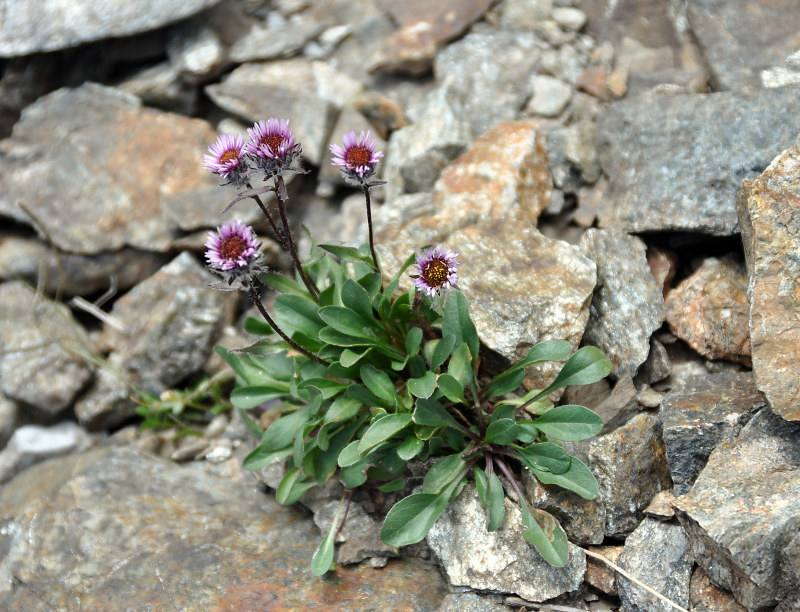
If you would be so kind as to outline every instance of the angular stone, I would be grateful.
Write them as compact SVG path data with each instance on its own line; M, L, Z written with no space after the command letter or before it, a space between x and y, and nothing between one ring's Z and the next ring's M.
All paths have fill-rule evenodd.
M604 563L592 557L587 555L587 570L585 578L586 583L596 588L609 595L617 595L617 573ZM617 563L619 556L623 550L623 546L588 546L588 550L606 558L613 563Z
M480 19L492 4L494 0L441 0L434 3L424 0L410 0L400 3L383 0L380 4L384 10L388 11L400 29L384 40L371 62L369 70L416 75L420 75L430 70L436 53L443 44L461 35L471 24Z
M688 540L680 525L666 523L646 518L626 540L623 550L619 557L618 564L641 581L679 605L688 608L690 576L694 562ZM620 612L637 612L642 609L651 612L671 612L674 608L620 575L617 584L621 603Z
M1 0L0 12L4 17L3 27L0 31L0 57L24 56L34 52L50 51L76 46L81 43L115 37L121 37L156 29L194 14L219 2L219 0L147 0L133 3L113 0L100 0L91 4L77 3L66 0L44 0L34 3L20 3L13 0Z
M12 137L2 142L0 152L0 213L30 225L31 217L17 205L22 202L35 220L34 227L57 247L68 252L92 254L116 250L128 245L151 251L167 251L178 225L170 220L169 209L175 201L190 200L194 205L194 216L208 221L208 225L218 222L225 203L214 176L202 167L201 156L216 136L206 122L142 107L138 98L89 82L74 90L63 89L44 96L26 110L14 129Z
M663 400L658 416L663 428L662 436L666 447L667 456L676 496L688 492L714 448L722 442L735 438L754 412L765 405L761 394L757 391L752 373L723 372L690 379L681 389L668 393Z
M145 105L152 106L173 112L191 116L196 113L198 94L198 88L187 84L181 80L177 68L167 60L158 64L144 68L123 81L117 84L116 88L123 92L140 98Z
M582 121L566 127L556 126L548 131L547 142L548 165L553 175L554 184L568 193L577 193L584 184L591 184L598 180L601 172L598 160L598 153L595 147L596 129L594 122Z
M108 289L113 281L119 290L126 290L155 272L166 260L166 255L128 248L92 255L82 255L67 253L58 253L41 241L13 236L0 237L0 279L21 278L35 285L40 282L44 291L52 295L59 293L63 295L87 295Z
M666 318L672 332L707 359L722 359L739 362L749 366L751 352L748 321L750 310L747 294L748 279L744 267L733 262L707 258L693 274L668 293L666 300L667 312Z
M746 94L722 92L703 95L652 95L621 101L611 106L598 118L598 147L601 164L611 180L606 198L616 205L601 210L600 223L601 227L615 227L630 232L676 230L698 231L718 235L732 235L738 232L734 201L743 179L755 178L779 152L795 139L800 130L800 116L792 112L797 90L787 88Z
M243 475L238 457L216 467L198 463L184 467L126 448L107 448L36 465L4 487L0 496L0 516L5 517L3 570L19 578L13 587L0 594L0 608L33 612L70 609L77 600L85 610L153 609L210 610L325 609L437 609L447 591L441 576L429 563L415 559L394 562L379 572L369 567L338 568L325 580L312 575L309 564L321 536L310 520L259 491L251 477Z
M617 537L631 533L639 524L644 516L644 510L659 491L668 489L671 485L664 444L660 436L660 424L654 415L640 414L615 431L593 439L586 444L588 466L598 481L600 488L600 497L606 509L606 521L605 532L607 536Z
M112 427L129 419L135 415L136 405L131 398L131 391L127 381L118 373L124 371L124 355L117 353L112 353L107 359L109 367L102 367L98 369L92 384L74 403L73 408L76 417L81 425L95 431Z
M502 526L494 532L486 531L486 511L479 501L474 485L468 484L457 498L451 501L428 533L427 542L442 565L453 586L468 586L474 589L517 594L530 601L540 602L579 588L586 568L586 557L577 547L570 545L568 562L564 567L555 567L546 562L522 536L524 529L519 508L507 499L505 503L505 516Z
M783 592L787 594L786 599L777 607L778 612L786 612L800 609L800 534L796 534L788 544L780 551L781 587Z
M779 559L786 542L797 533L797 518L800 514L800 424L785 421L765 407L744 427L737 438L715 448L689 493L677 499L675 505L676 513L690 540L697 562L708 574L714 583L732 591L738 602L748 609L770 606L791 595L782 589Z
M690 609L694 612L746 612L745 608L734 599L730 593L719 588L713 584L708 576L701 567L697 566L693 572L690 581Z
M0 385L0 390L8 398L32 407L46 415L56 415L69 406L78 394L92 377L93 367L82 357L93 350L87 333L76 321L66 306L48 300L20 280L0 284Z
M708 0L690 0L687 4L687 14L691 30L696 38L710 69L714 88L731 90L756 89L763 86L761 74L764 68L782 66L785 58L800 47L800 6L793 0L772 0L766 3L752 3L747 0L735 0L719 3Z
M601 418L604 423L600 434L606 434L625 424L634 416L641 411L637 401L637 391L630 376L623 374L617 381L609 395L600 404L590 406Z
M645 510L646 517L662 521L667 521L675 517L672 505L676 497L673 490L664 490L655 495L652 501Z
M463 593L452 593L447 595L436 612L508 612L509 608L493 601L487 597L481 596L475 593L467 592Z
M208 85L205 90L214 103L227 111L246 118L254 122L271 117L288 118L297 140L303 146L303 156L313 165L320 165L327 152L330 131L335 119L335 109L333 104L321 96L312 63L304 59L297 58L270 62L244 64L232 72L219 84Z
M588 17L587 31L596 41L612 43L615 53L614 64L629 69L629 88L631 94L637 94L663 84L697 93L704 92L708 77L703 68L702 55L693 40L693 32L688 31L685 24L685 10L679 5L643 0L620 0L611 5L602 0L585 0L579 5Z
M460 105L473 139L481 136L497 123L515 118L531 94L531 78L538 67L542 42L533 32L499 29L480 31L474 30L458 41L449 45L437 56L434 66L434 73L437 80Z
M796 375L800 358L800 329L795 323L800 312L800 264L796 257L800 244L800 217L796 213L800 200L800 188L796 182L800 168L800 147L795 146L778 156L757 180L744 185L737 201L737 210L742 230L742 239L750 279L748 290L750 305L750 335L753 358L753 367L758 387L764 393L773 409L785 419L800 420L800 384Z
M556 117L566 108L572 96L572 89L570 85L556 78L546 75L535 75L532 83L533 95L526 106L525 112L546 117Z
M376 558L397 557L397 549L384 544L379 537L381 524L367 514L358 502L350 502L349 507L344 525L336 538L336 543L341 545L336 550L336 562L342 565L358 563L366 559ZM324 537L329 531L340 504L340 500L333 500L318 509L314 515L314 521ZM343 515L339 514L340 522Z
M598 288L595 292L584 337L586 342L600 348L612 362L614 366L613 375L617 377L625 375L634 376L639 368L647 359L650 349L650 335L664 323L665 309L662 293L656 284L646 258L646 247L642 241L617 230L600 230L590 228L582 237L580 247L596 263L598 272Z
M652 384L663 380L670 376L672 370L668 352L663 343L652 337L650 343L650 351L647 359L640 368L636 378L639 383Z
M325 24L317 21L299 20L273 24L268 23L264 26L256 25L243 37L238 40L229 50L229 58L233 61L239 63L288 57L299 54L306 43L319 35L325 28Z

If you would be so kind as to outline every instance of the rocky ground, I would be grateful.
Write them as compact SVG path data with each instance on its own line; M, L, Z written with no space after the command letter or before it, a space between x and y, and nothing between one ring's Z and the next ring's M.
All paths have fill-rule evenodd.
M800 378L800 213L800 7L796 0L608 0L178 0L0 2L0 359L0 607L9 610L538 610L670 610L669 606L587 556L578 546L605 555L684 608L697 611L800 610ZM294 217L320 240L357 244L365 238L362 197L345 186L329 162L328 145L347 130L372 130L386 154L376 222L383 264L390 269L422 243L442 243L461 254L460 279L488 357L517 359L536 341L556 338L599 346L615 364L613 375L588 389L567 389L566 400L594 408L606 423L599 437L572 445L600 482L600 496L591 502L526 481L529 500L557 515L575 546L564 569L550 568L519 535L521 524L510 505L503 528L489 534L473 488L468 486L434 526L425 544L396 552L378 542L379 504L365 497L354 504L337 552L340 569L321 580L310 574L308 560L335 512L336 483L285 509L272 496L281 466L273 465L254 476L239 466L253 442L240 420L223 411L194 436L139 429L134 399L231 378L213 348L249 343L240 326L246 306L234 295L211 291L201 260L205 233L233 214L254 223L256 214L242 205L226 216L220 212L230 198L200 162L219 131L237 131L270 116L290 118L310 172L289 185ZM287 267L276 246L264 239L272 267ZM528 385L549 372L531 372Z

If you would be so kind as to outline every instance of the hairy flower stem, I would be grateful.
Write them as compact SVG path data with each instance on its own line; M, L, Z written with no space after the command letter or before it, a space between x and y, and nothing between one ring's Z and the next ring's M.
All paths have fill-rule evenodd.
M351 503L353 493L351 490L348 494L346 507L345 508L344 514L335 534L333 539L335 543L337 537L338 537L345 525Z
M314 282L303 268L297 254L296 247L292 238L291 232L286 212L286 201L288 198L284 181L282 176L279 173L275 178L275 191L278 204L278 208L284 231L285 245L294 263L296 269L313 299L318 303L319 297L319 290Z
M376 272L380 273L380 268L374 246L374 237L371 210L371 203L369 191L369 186L365 184L362 184L362 190L365 196L369 238L369 243L370 249Z
M282 233L275 222L266 205L257 194L250 197L257 203L257 204L268 221L276 237L279 241L282 247L288 252L288 248L285 241ZM251 191L252 187L248 181L247 186Z
M530 514L532 514L518 482L516 478L503 460L495 456L494 460L497 465L504 474L508 480L518 497L518 501L520 505L524 505Z
M266 310L255 288L251 285L249 289L249 296L256 307L267 322L281 337L285 341L296 350L302 354L325 366L329 366L330 363L313 354L299 345L282 331Z

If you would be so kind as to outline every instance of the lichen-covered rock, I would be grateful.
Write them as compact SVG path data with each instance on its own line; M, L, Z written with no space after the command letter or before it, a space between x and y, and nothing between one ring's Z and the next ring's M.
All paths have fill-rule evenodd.
M800 311L800 262L797 257L800 247L800 217L797 213L800 202L800 185L797 180L800 169L800 146L795 146L778 156L760 176L751 183L745 182L737 201L737 210L742 231L742 238L749 275L748 296L750 300L750 336L753 366L758 388L764 393L773 409L785 419L800 420L800 380L796 374L800 365L800 327L796 324Z
M646 360L650 351L650 335L664 323L665 307L661 291L656 284L646 258L646 247L642 241L617 230L589 229L581 239L580 247L598 266L598 288L594 295L585 334L585 341L603 350L614 366L613 375L617 377L625 375L634 376L639 368Z
M750 310L747 294L748 279L744 267L732 262L709 257L693 274L668 293L666 301L667 313L666 318L672 332L687 343L700 354L709 359L722 359L739 362L749 366L751 353L748 321Z
M564 567L555 567L546 562L533 547L522 538L524 527L519 509L507 499L503 525L493 533L486 530L487 511L481 504L474 486L468 484L459 496L451 502L428 533L427 542L441 563L451 583L455 586L468 586L474 589L517 594L530 601L540 602L579 588L586 568L586 557L576 546L570 545L568 562Z
M791 596L781 583L780 555L789 538L796 536L800 506L800 423L785 421L765 407L744 427L737 438L717 447L712 453L690 492L675 501L676 513L689 539L697 562L708 574L714 583L732 591L737 600L749 610L773 605Z

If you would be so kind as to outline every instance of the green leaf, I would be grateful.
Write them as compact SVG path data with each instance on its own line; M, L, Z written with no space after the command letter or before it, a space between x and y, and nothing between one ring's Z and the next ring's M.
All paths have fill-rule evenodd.
M603 424L601 417L587 408L577 405L562 405L552 409L533 421L532 425L550 437L558 440L571 441L582 440L596 435L601 431Z
M479 340L475 326L469 315L469 308L466 296L460 291L455 290L449 292L445 303L442 330L443 336L451 334L456 336L456 344L466 343L470 352L473 368L479 353Z
M423 336L422 328L414 327L408 330L405 340L405 346L408 356L416 354L420 347Z
M363 346L368 347L373 346L375 342L374 338L369 338L352 336L341 332L329 326L321 329L318 335L319 339L324 342L335 346L346 347L354 347Z
M486 431L484 441L488 443L500 445L508 445L516 439L518 430L515 422L510 419L499 419L490 423Z
M392 304L391 300L398 286L400 278L405 272L414 262L416 258L416 254L412 254L405 261L397 270L385 289L376 297L375 305L385 320L390 311Z
M440 459L429 468L425 476L423 483L423 493L438 493L446 488L460 477L466 465L466 463L459 453L447 456Z
M311 414L312 406L307 405L285 415L274 421L264 433L261 440L261 448L266 451L273 451L285 448L291 445L297 432L302 429Z
M318 313L318 307L313 301L297 295L281 294L276 297L274 304L275 320L290 337L295 330L313 339L317 337L324 324Z
M374 317L372 307L372 301L364 288L355 281L351 279L347 279L342 286L342 301L344 306L355 312L366 321L370 322L374 321Z
M321 576L334 568L333 558L334 554L334 542L336 533L338 530L340 512L343 504L340 502L327 533L316 550L312 558L311 565L312 573L317 576Z
M356 353L356 352L349 349L344 349L339 357L339 361L341 365L347 368L351 367L354 365L364 357L368 355L370 351L370 348L360 353Z
M378 399L383 401L388 406L394 406L397 395L394 384L386 373L379 370L370 364L365 364L360 369L360 374L362 381L369 391L375 395Z
M565 565L568 559L569 550L566 535L557 520L547 512L537 509L533 509L533 515L526 505L522 503L521 508L523 522L527 528L523 533L524 539L535 546L537 550L548 563L557 567L561 567Z
M447 373L457 379L463 389L467 385L472 383L473 379L473 373L471 364L470 351L466 343L461 343L452 354L448 367Z
M338 457L337 462L340 467L345 468L353 465L359 462L363 459L362 454L359 450L359 440L355 440L344 447Z
M359 262L367 264L372 268L374 267L371 257L360 254L357 248L341 245L323 244L319 244L318 247L334 255L343 261L354 262L352 263Z
M323 422L326 423L346 421L357 415L362 405L362 402L345 395L336 398L327 410L325 414Z
M555 444L548 442L531 444L529 447L514 447L523 463L532 470L547 471L556 474L563 474L569 469L573 458L569 455L560 447Z
M437 380L437 385L447 399L455 403L463 404L467 403L464 397L464 389L462 383L454 377L449 374L441 374Z
M253 471L257 471L264 468L274 461L286 458L292 451L291 446L277 451L269 451L265 450L259 446L245 457L243 462L243 466L246 470Z
M378 489L383 492L392 492L400 490L405 486L406 482L405 478L398 478L378 487Z
M365 290L370 297L371 301L375 300L379 293L382 285L382 278L380 274L374 272L370 272L359 278L357 281ZM372 268L371 263L369 268Z
M298 388L302 389L312 387L319 390L323 399L329 399L334 397L349 386L348 384L339 382L325 378L311 378L305 380L298 385Z
M340 471L339 476L346 488L352 490L362 485L367 480L366 471L367 461L360 461L360 462L344 467Z
M516 406L510 405L497 405L494 411L491 416L490 421L495 421L501 419L512 419L513 421L516 411Z
M587 466L578 459L572 456L569 469L566 472L558 474L548 471L539 470L534 468L530 468L532 473L544 484L553 484L576 493L583 498L591 500L595 498L599 490L599 486L595 478Z
M525 373L524 369L516 370L511 369L495 377L486 389L485 393L487 397L498 397L516 390L522 383L525 377Z
M263 320L249 315L245 320L244 325L244 330L251 334L261 336L268 336L273 334L274 332L271 326Z
M342 426L340 430L330 438L327 450L322 450L315 456L314 465L316 472L316 479L319 484L324 484L334 473L338 464L338 458L342 450L346 447L362 424L366 417Z
M317 484L312 481L301 481L300 479L305 475L300 468L293 468L287 472L276 490L276 500L283 505L290 505L295 502L307 491Z
M505 499L503 487L496 473L493 472L488 478L487 497L489 516L487 527L487 531L494 531L499 528L503 521L505 514L504 499Z
M399 457L405 461L407 461L418 455L423 448L425 444L423 440L419 439L415 436L410 436L397 446L395 450Z
M290 294L308 298L308 291L302 283L291 279L280 274L272 273L268 273L261 276L266 283L280 294Z
M451 354L457 342L457 336L450 334L445 336L436 343L431 356L429 360L430 364L430 369L434 371L438 369ZM430 342L426 344L434 344Z
M453 493L457 488L458 480L449 487L437 494L429 493L421 493L413 494L401 500L391 508L386 517L380 532L380 539L389 546L399 547L419 542L423 539L447 505Z
M520 369L532 364L553 361L560 361L568 358L573 347L567 340L552 340L550 341L542 341L533 346L526 356L512 367L515 369Z
M429 398L435 390L437 383L436 375L432 372L428 370L422 378L412 378L407 381L407 386L410 392L415 396L419 398Z
M591 346L585 346L576 351L566 363L553 382L536 396L537 399L548 394L554 390L567 386L591 384L607 376L613 370L613 365L598 348Z
M231 394L231 402L236 408L247 409L253 408L273 399L285 397L289 389L289 384L276 383L269 385L255 385L236 388Z
M411 414L407 413L403 414L391 414L381 417L373 422L364 434L358 444L358 449L361 454L365 453L379 444L395 435L407 426L411 421Z
M319 315L324 322L329 326L343 334L358 338L374 339L377 337L371 323L366 320L356 312L349 308L336 306L327 306L319 309Z
M413 419L416 424L420 425L437 427L444 426L457 428L458 426L455 420L439 402L435 400L425 399L418 399L416 403L416 407L413 414Z

